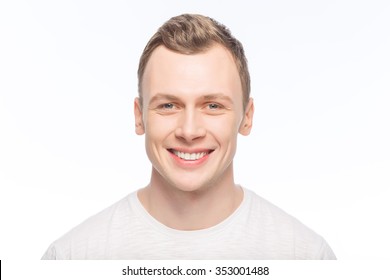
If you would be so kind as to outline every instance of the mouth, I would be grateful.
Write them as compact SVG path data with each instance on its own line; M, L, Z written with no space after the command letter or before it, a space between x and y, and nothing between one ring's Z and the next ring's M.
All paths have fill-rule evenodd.
M196 161L201 159L205 157L214 151L215 150L206 150L194 152L187 152L181 151L174 149L168 149L168 151L176 156L181 159L187 161Z

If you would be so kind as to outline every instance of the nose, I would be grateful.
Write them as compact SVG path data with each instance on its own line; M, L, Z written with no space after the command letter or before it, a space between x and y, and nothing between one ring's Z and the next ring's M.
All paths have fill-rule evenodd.
M202 138L206 135L206 130L204 126L202 121L201 114L194 109L185 109L181 114L179 118L177 127L175 131L175 136L187 142L190 142Z

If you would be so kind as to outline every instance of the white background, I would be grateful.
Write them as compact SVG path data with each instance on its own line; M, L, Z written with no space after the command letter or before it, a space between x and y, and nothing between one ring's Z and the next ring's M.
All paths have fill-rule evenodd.
M390 190L390 2L385 1L161 1L1 1L0 10L0 259L39 259L51 242L85 219L148 183L151 167L144 151L143 137L135 136L133 121L133 100L137 93L136 71L139 57L146 43L161 24L171 17L185 12L206 14L227 25L245 47L252 79L252 93L256 108L253 133L247 137L240 137L235 163L236 181L274 203L325 237L339 259L387 259L390 248L389 206Z

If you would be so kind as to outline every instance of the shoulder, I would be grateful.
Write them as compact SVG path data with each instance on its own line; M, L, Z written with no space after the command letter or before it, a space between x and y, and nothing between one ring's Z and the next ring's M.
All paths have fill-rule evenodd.
M263 239L267 240L267 244L263 246L269 246L270 250L284 256L287 259L293 258L296 259L334 259L335 257L331 249L323 237L318 234L294 217L290 215L280 208L250 190L246 190L249 198L248 216L251 223L252 230L257 232Z
M98 252L99 252L98 248L104 247L111 235L119 234L120 229L124 226L127 221L131 219L131 206L130 202L131 198L136 193L132 193L100 212L90 217L75 227L51 244L41 259L74 259L95 258L99 258Z

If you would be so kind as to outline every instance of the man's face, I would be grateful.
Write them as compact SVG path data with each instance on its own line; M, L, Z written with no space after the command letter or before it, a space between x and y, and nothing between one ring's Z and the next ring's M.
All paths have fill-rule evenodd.
M228 180L233 181L233 172L232 163L236 148L238 133L246 135L250 132L252 122L253 106L251 99L244 113L242 104L243 96L240 79L236 65L231 54L223 46L215 45L205 52L192 55L179 54L161 46L153 52L147 64L142 81L143 107L140 108L139 99L135 99L135 110L136 130L137 134L145 134L146 152L153 166L152 180L163 183L183 191L197 191Z

